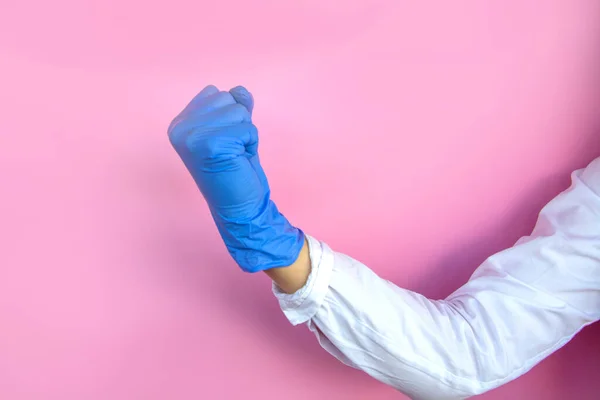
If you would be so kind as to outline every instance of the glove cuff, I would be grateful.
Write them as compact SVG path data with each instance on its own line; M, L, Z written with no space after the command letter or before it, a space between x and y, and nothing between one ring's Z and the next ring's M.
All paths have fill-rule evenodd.
M279 211L273 201L269 200L263 212L250 221L239 222L231 221L226 221L213 215L215 222L229 252L240 268L246 272L254 273L277 267L289 266L297 260L305 240L305 235L301 230L293 226L289 222Z

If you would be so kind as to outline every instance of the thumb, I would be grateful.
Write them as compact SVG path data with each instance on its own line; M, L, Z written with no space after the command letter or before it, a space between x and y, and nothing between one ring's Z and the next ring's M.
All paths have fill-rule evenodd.
M229 92L235 100L238 103L242 105L247 109L251 115L254 107L254 100L252 95L247 89L242 86L237 86L229 91Z

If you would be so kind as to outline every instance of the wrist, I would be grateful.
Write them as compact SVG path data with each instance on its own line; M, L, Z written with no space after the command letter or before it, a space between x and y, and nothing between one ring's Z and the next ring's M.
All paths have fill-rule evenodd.
M292 264L288 266L269 269L264 271L269 276L282 292L289 294L293 294L306 285L306 283L311 272L311 264L309 250L307 241L305 239L297 258Z

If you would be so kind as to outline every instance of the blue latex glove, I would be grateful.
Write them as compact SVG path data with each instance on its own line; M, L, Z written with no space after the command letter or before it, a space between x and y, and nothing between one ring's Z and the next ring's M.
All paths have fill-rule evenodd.
M270 191L266 176L260 164L258 154L258 132L251 119L254 103L252 95L243 87L236 87L228 92L220 91L214 86L208 86L202 90L172 122L168 130L170 141L194 179L207 202L214 220L230 254L244 271L255 272L272 268L291 265L297 258L304 243L304 235L302 231L292 226L270 199Z

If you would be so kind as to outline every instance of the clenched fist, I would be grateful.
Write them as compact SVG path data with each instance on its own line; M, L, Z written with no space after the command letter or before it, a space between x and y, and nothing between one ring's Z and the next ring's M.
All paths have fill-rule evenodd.
M206 86L173 121L168 128L170 141L192 176L207 202L214 220L231 255L244 271L253 272L289 265L295 261L304 243L304 234L288 222L271 200L268 182L258 158L258 132L252 121L253 97L244 87L237 87L228 91L220 91L214 86Z

